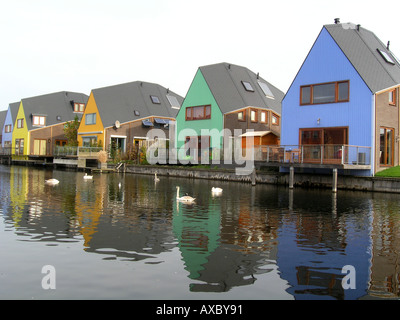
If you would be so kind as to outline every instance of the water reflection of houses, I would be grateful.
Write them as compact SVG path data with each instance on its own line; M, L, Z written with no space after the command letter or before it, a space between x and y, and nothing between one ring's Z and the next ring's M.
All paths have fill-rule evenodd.
M201 204L193 207L179 204L174 212L173 227L186 269L189 273L188 277L194 281L190 286L190 291L201 292L226 292L234 287L254 284L257 279L257 275L273 270L269 266L275 259L276 255L275 228L270 226L274 224L274 218L266 216L264 212L259 212L254 204L255 194L242 197L240 196L243 191L238 184L237 190L233 188L228 191L237 193L237 202L225 201L223 197L217 200L211 197L209 190L198 191Z
M368 291L370 296L382 298L393 298L398 299L400 296L400 254L399 250L400 246L400 215L398 209L398 199L397 195L381 195L380 199L375 199L374 204L374 211L372 223L372 254L370 276Z
M287 290L297 299L324 299L329 298L340 299L357 299L363 297L366 293L369 271L370 254L369 249L371 245L369 223L371 212L370 201L354 201L354 195L342 195L339 202L333 201L318 191L306 191L315 193L314 197L302 197L301 190L295 194L293 205L296 215L290 209L282 217L279 233L278 258L278 264L283 278L287 279L292 287ZM347 265L353 265L356 270L356 290L344 290L341 283L343 277L342 268ZM313 198L312 203L303 203L302 198L307 199Z
M85 240L85 251L107 255L106 259L113 259L120 258L130 261L134 261L152 258L156 255L169 250L175 246L172 234L170 217L172 211L165 205L171 202L172 194L167 192L162 186L155 190L156 186L151 178L147 179L137 179L133 176L101 175L105 182L102 190L101 211L92 227L92 233L84 234ZM100 193L97 189L97 198Z
M74 214L67 210L66 204L74 206L75 190L69 190L60 186L56 188L45 184L45 180L51 177L52 173L49 171L18 166L10 166L10 202L9 211L6 217L17 229L17 234L29 236L38 241L64 241L72 238L78 234L77 230L71 223ZM59 172L57 178L61 180L66 173Z

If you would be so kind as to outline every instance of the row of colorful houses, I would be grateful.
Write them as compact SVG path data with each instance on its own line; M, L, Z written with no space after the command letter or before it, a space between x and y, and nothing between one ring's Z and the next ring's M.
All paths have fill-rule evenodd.
M242 149L256 149L261 152L263 161L270 161L278 155L283 163L289 162L303 170L336 166L347 172L365 175L372 175L381 170L399 164L399 116L400 62L390 50L389 43L385 44L372 32L358 25L350 23L341 23L337 18L334 24L324 25L286 93L284 93L259 74L244 67L225 62L199 67L184 98L161 85L139 81L91 90L89 97L82 93L63 92L25 99L10 105L4 119L2 138L2 148L11 147L14 155L33 156L44 155L51 156L55 147L64 145L68 142L63 135L63 125L77 116L81 119L78 131L78 142L80 146L97 145L108 151L110 145L115 145L124 152L131 146L138 146L148 139L149 131L156 128L165 133L165 138L170 139L172 123L174 128L174 145L177 149L206 150L224 150L229 142L239 137Z

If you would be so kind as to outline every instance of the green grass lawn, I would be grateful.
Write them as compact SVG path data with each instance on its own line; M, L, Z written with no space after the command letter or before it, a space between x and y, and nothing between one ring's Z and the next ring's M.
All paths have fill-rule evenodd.
M374 176L381 177L400 177L400 166L396 166L396 167L389 168L380 172L376 173L376 175Z

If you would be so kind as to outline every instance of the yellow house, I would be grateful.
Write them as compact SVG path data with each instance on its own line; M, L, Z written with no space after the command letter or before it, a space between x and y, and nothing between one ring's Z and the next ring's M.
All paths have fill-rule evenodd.
M12 135L12 147L14 151L13 154L13 158L20 159L26 159L29 152L28 148L29 144L29 137L27 124L23 104L21 100L17 115L14 125L14 129Z
M81 93L63 91L59 92L27 98L21 100L14 125L12 136L13 159L27 160L31 156L39 156L51 155L51 151L58 141L66 139L63 130L63 124L74 119L76 115L81 116L87 102L88 96ZM45 131L49 127L50 131Z

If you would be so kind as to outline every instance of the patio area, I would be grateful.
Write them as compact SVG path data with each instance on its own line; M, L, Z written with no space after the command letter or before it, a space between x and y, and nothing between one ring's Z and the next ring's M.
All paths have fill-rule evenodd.
M254 161L273 166L290 167L329 168L356 169L367 170L371 168L371 148L363 146L341 145L332 145L324 144L322 145L302 145L258 146L254 146Z

